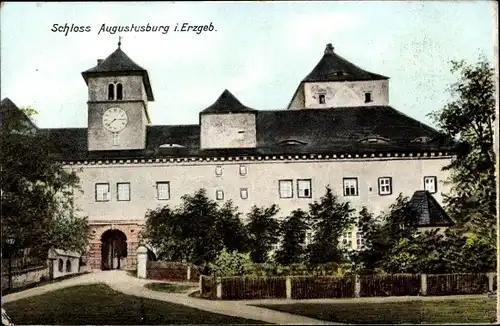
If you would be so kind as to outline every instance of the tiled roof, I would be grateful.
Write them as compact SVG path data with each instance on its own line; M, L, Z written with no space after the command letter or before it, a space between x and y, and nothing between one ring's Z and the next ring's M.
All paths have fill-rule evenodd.
M59 158L67 160L110 158L139 158L234 155L260 155L344 153L410 152L434 151L453 152L452 143L446 138L433 129L411 118L388 106L372 106L323 109L286 110L272 111L256 111L256 127L257 147L248 149L221 149L201 150L200 145L200 126L196 125L155 125L147 127L146 149L130 151L105 151L87 152L87 132L86 128L54 129L40 129L57 145ZM429 142L419 142L414 140L428 137ZM366 138L383 141L372 143ZM167 146L172 143L176 146Z
M38 129L38 128L34 122L21 110L8 98L4 98L0 103L0 128L4 127L3 126L4 120L9 118L13 115L18 115L17 117L24 121L34 129Z
M231 92L226 89L220 96L212 105L201 111L202 114L213 113L237 113L252 112L256 112L257 110L244 106Z
M417 214L418 218L418 227L452 226L454 223L441 206L431 194L427 191L420 190L414 193L410 200L410 205Z
M323 57L321 59L311 72L304 78L302 82L317 82L340 81L354 81L377 80L389 79L387 77L366 71L348 61L335 53L332 44L327 44Z
M124 74L138 74L143 76L144 83L147 95L149 101L154 101L154 98L149 78L147 71L136 63L118 47L114 52L105 59L101 61L94 67L83 72L82 71L82 76L88 84L88 77L93 76L107 75L111 74L115 75Z

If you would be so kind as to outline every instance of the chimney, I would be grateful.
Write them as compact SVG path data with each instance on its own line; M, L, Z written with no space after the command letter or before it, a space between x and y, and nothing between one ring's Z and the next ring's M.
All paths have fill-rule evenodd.
M97 65L100 65L102 63L103 59L97 59Z
M326 46L326 48L324 53L327 54L333 54L334 52L334 48L331 43L328 43Z

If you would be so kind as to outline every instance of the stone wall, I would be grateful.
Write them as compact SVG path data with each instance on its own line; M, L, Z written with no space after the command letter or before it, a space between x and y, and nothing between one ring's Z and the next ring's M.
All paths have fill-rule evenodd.
M12 271L12 288L18 288L26 286L30 284L39 282L43 280L48 280L50 276L49 265L44 266L36 267L19 271ZM1 285L2 291L7 289L9 286L9 276L7 272L2 275Z

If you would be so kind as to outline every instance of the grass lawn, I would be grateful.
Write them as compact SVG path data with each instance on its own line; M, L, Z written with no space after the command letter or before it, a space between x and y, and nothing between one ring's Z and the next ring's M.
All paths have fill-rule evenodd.
M196 289L196 286L190 285L180 284L158 283L148 283L143 286L151 290L163 292L174 293L184 293L191 289Z
M70 287L4 304L3 307L15 325L26 324L48 325L52 324L67 325L125 325L156 324L263 324L263 322L211 313L177 304L132 296L115 291L103 284L95 284Z
M366 324L429 323L489 323L495 320L496 311L496 299L492 298L481 298L448 300L374 303L304 303L257 305L259 306L279 311L292 313L323 320L342 323L359 324Z

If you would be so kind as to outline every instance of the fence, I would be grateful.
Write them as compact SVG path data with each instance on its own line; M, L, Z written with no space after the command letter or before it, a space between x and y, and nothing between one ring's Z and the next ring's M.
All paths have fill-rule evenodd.
M201 274L199 268L196 266L191 264L171 262L151 261L147 263L147 278L157 280L182 281L186 281L197 280Z
M231 277L217 278L206 276L200 276L200 296L207 298L232 300L247 299L254 299L277 298L300 299L339 298L394 296L439 295L480 294L496 291L496 273L481 273L479 274L453 274L431 275L422 274L414 275L410 274L378 275L324 276L319 277L309 276L268 277L264 278L254 277Z

